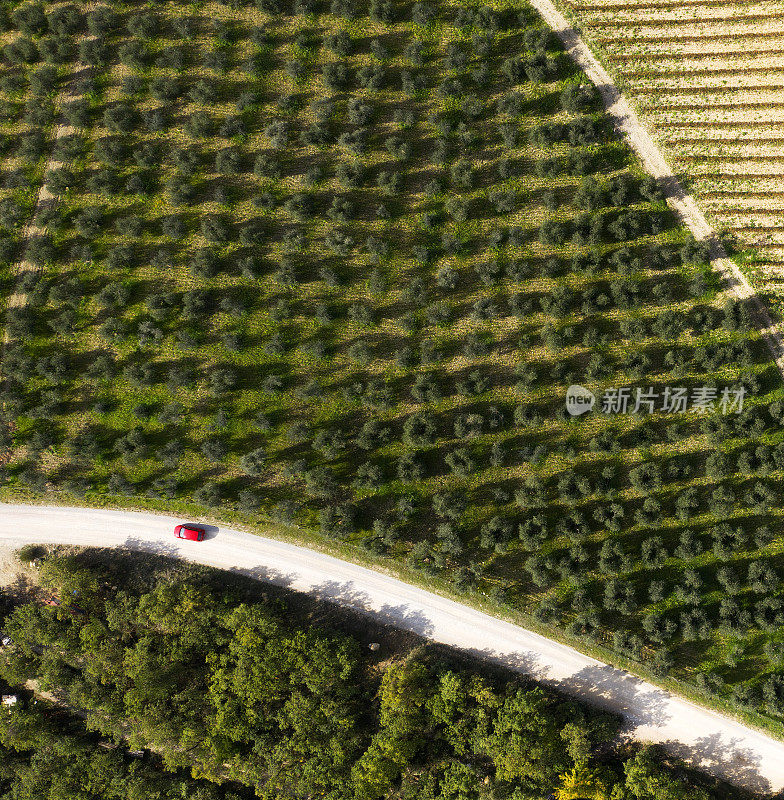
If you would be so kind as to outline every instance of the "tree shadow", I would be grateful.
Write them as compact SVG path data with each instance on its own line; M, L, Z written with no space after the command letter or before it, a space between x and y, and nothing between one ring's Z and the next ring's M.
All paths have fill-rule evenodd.
M389 624L424 637L430 637L433 632L433 625L431 621L423 611L416 609L412 609L406 605L393 606L384 604L378 612L372 612L375 618L385 624Z
M675 741L664 742L662 746L670 753L693 767L711 774L736 785L744 786L747 790L760 794L769 794L771 790L770 782L759 773L762 766L762 757L739 745L742 740L735 738L728 738L717 733L699 739L690 745Z
M18 571L11 583L3 588L3 593L17 602L32 595L37 590L37 584L27 575Z
M310 589L309 593L318 599L324 601L332 602L364 613L374 614L370 594L356 588L355 584L351 581L336 581L329 580L314 586Z
M364 591L357 589L352 581L327 581L313 587L308 593L320 600L336 604L372 617L374 621L425 637L433 634L433 624L424 611L405 604L396 605L384 604L380 608L374 607L371 596Z
M629 724L629 729L641 727L662 727L672 718L665 708L671 697L669 693L645 683L639 678L625 671L609 665L586 666L567 678L555 683L567 693L575 695L600 708L622 714Z
M598 709L621 715L626 719L626 730L631 731L639 727L661 727L671 719L665 708L670 696L667 692L651 686L635 676L610 665L587 666L564 678L554 677L550 668L535 651L523 650L512 653L499 653L485 649L471 649L463 651L484 661L488 660L522 673L567 695L577 698Z
M523 674L537 681L547 682L547 670L536 653L531 651L520 651L500 654L489 649L469 648L460 651L471 657L483 661L488 661ZM549 686L558 686L556 681L548 681Z
M176 546L165 542L144 540L130 535L122 544L123 548L129 550L148 553L155 555L164 556L172 558L181 558L180 554Z
M278 587L287 588L291 586L294 582L296 575L292 574L286 574L269 568L263 565L258 565L251 567L234 567L226 571L233 574L260 581L271 584Z

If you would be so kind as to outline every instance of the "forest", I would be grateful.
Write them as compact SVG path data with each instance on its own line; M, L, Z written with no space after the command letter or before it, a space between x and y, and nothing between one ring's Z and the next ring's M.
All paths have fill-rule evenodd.
M7 800L91 800L95 798L222 800L318 798L333 800L542 800L707 800L748 796L685 770L651 747L615 746L620 721L507 672L490 670L449 652L413 642L393 648L386 633L378 653L365 646L361 636L299 610L292 595L269 596L207 569L134 563L140 556L98 557L83 554L44 556L39 573L40 584L25 597L5 598L0 626L13 643L0 650L0 680L22 690L29 701L0 711L0 799ZM46 605L44 597L61 597L61 606Z
M730 301L709 269L707 250L673 219L658 184L642 172L554 36L526 5L346 0L239 0L229 3L6 3L2 14L0 248L5 305L0 436L4 496L169 510L182 507L248 525L294 525L305 536L489 603L589 648L599 644L643 674L665 676L779 731L784 714L784 658L780 490L784 460L782 381L745 305ZM627 411L570 416L563 403L572 383L601 398L629 394ZM721 405L724 396L743 396L743 407ZM690 406L664 405L684 392Z

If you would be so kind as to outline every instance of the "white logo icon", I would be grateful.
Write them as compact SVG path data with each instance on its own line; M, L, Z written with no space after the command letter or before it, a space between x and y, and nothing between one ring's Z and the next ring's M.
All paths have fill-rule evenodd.
M594 406L596 399L593 393L589 390L579 385L572 385L568 387L566 394L566 409L569 414L573 416L579 416L591 410Z

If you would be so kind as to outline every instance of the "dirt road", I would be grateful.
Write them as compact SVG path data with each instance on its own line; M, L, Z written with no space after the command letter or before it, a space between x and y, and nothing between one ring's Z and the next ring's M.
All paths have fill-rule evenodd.
M57 203L59 198L51 192L44 178L36 197L36 201L30 218L21 231L22 250L20 259L13 267L13 271L17 276L17 285L21 280L22 276L29 272L37 273L41 271L40 266L33 263L28 257L28 246L31 240L46 233L46 229L38 224L37 220L42 210ZM63 107L68 103L74 102L83 98L84 81L92 75L91 65L76 61L71 75L60 93L56 104L60 118L54 129L52 150L55 151L58 141L77 133L78 129L70 124L63 113ZM17 289L7 297L7 308L23 307L26 303L26 295ZM68 165L53 154L51 154L44 168L44 176ZM84 9L84 13L88 14L94 9L95 1L91 0ZM90 33L77 37L77 41L95 39ZM8 343L8 330L6 327L3 337L3 345Z
M673 752L705 770L755 791L777 791L784 788L784 743L723 716L697 706L567 646L383 574L302 547L235 530L211 528L204 543L184 542L173 538L175 518L125 511L0 504L0 544L53 543L100 547L118 547L162 554L244 574L365 612L382 621L507 666L623 716L627 721L627 735L639 740L663 743Z
M655 143L627 101L621 94L613 80L571 24L550 0L531 0L531 4L561 40L567 53L599 91L606 110L612 119L616 128L639 158L645 170L660 181L667 195L667 202L697 240L705 240L711 247L711 265L724 281L732 297L749 302L756 317L756 322L781 372L784 377L784 338L762 302L737 265L730 259L693 198L687 194Z

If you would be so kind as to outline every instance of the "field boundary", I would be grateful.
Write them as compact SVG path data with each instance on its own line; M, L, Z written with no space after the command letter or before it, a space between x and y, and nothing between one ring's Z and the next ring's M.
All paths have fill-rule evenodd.
M716 233L709 224L693 197L687 193L638 116L613 79L581 36L579 31L550 0L530 0L532 6L561 41L566 52L598 90L606 112L611 118L616 129L640 160L644 169L661 183L668 204L697 240L705 242L710 250L711 266L724 282L729 293L736 299L750 304L759 330L773 357L779 371L784 379L784 338L778 326L772 319L766 306L738 266L728 256Z

